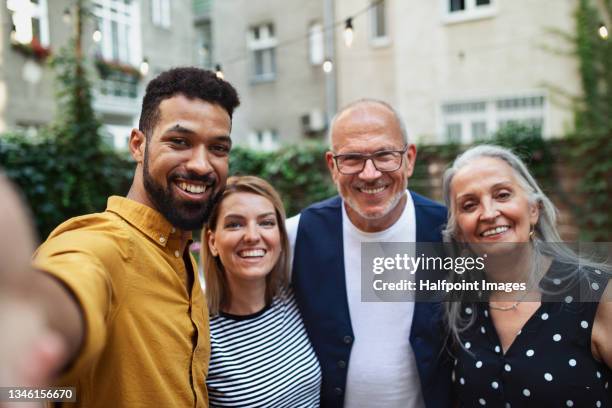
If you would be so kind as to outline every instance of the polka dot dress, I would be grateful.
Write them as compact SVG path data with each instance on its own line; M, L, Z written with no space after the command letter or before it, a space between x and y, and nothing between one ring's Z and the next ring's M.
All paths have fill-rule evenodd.
M553 296L544 294L541 306L524 325L504 355L486 303L467 305L463 316L476 313L476 322L461 335L464 348L457 347L454 351L456 358L452 376L456 395L461 407L612 407L612 373L606 365L595 360L591 352L591 331L599 299L608 282L601 277L599 281L581 282ZM562 265L554 262L540 286L546 290L548 284L553 285L563 277L557 271L563 270ZM589 301L585 302L584 288L589 290Z

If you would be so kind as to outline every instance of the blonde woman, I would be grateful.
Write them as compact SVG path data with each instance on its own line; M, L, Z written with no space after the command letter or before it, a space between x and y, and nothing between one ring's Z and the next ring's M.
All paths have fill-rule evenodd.
M271 185L262 179L250 176L228 178L227 187L215 208L203 233L202 257L205 267L206 294L210 313L211 355L207 384L211 406L286 407L319 407L321 373L318 361L306 334L293 294L288 285L288 241L284 223L285 215L281 199Z

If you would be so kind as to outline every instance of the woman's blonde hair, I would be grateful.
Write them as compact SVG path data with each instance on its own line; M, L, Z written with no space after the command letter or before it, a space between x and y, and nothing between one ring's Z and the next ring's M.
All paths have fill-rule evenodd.
M289 251L289 244L285 224L285 211L281 198L274 188L266 181L258 177L252 176L233 176L228 179L226 187L219 200L213 209L207 223L202 231L201 260L204 266L204 272L206 291L209 313L213 316L218 315L221 309L229 307L231 300L231 294L226 276L224 267L219 258L212 255L208 243L207 234L216 230L221 205L226 198L235 193L249 193L261 196L269 200L274 206L281 242L281 250L280 257L270 273L266 277L266 283L265 300L266 304L270 304L273 298L279 293L280 289L288 285Z

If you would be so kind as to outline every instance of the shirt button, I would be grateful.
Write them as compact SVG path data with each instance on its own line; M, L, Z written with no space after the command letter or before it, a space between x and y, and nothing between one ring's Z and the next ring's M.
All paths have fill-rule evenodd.
M343 360L341 360L337 362L338 367L343 369L344 368L346 367L346 362Z
M177 249L174 253L175 257L179 258L180 257L180 253Z
M353 340L353 338L351 336L347 335L348 336L344 336L343 341L346 344L351 344Z
M338 387L335 387L334 389L334 393L339 396L340 394L341 396L343 392L342 388Z
M163 244L164 242L165 244L166 238L163 236L162 236L159 238L159 242Z

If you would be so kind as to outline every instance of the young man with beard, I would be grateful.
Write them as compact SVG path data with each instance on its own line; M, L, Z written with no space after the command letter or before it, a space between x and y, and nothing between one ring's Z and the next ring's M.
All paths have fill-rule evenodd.
M192 230L199 229L207 219L211 208L224 188L228 172L232 112L240 103L233 87L210 72L194 68L177 68L162 73L148 85L143 102L139 128L131 131L129 148L136 165L133 183L126 197L110 196L105 212L73 218L58 226L36 252L34 262L36 272L22 275L30 281L30 294L40 305L49 328L60 341L64 354L56 366L62 371L56 385L76 387L77 406L90 407L207 407L206 379L210 349L207 307L196 274L196 265L188 250Z

